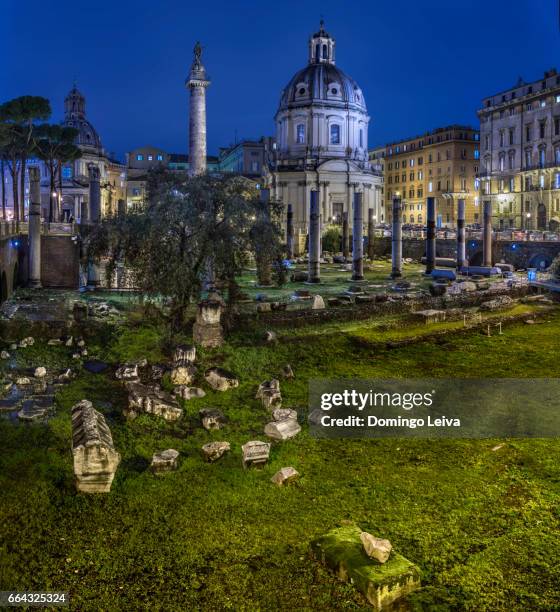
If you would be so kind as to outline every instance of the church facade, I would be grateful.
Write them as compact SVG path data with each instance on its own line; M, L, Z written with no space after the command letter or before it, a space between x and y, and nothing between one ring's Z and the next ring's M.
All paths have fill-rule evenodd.
M368 132L369 118L363 92L356 82L335 65L335 41L325 30L321 22L321 29L309 39L308 64L294 75L282 92L278 109L275 116L276 142L269 164L271 197L283 202L285 210L290 203L294 212L295 249L297 253L303 252L308 231L310 191L318 190L323 231L330 225L341 224L345 212L351 222L354 193L362 192L363 219L367 221L369 208L373 208L374 222L381 223L383 202L381 173L372 169L368 156Z

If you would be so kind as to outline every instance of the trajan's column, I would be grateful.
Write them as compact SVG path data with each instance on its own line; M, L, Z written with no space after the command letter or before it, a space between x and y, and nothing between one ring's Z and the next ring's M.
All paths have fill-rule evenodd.
M206 77L206 71L201 61L202 47L198 41L194 48L194 58L189 76L186 81L186 85L190 91L189 141L189 175L194 176L206 172L207 153L206 130L206 88L210 85L210 81Z

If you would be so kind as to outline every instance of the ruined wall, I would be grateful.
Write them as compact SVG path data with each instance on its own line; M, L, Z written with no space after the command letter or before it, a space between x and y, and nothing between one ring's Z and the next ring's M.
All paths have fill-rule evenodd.
M48 288L60 288L77 289L79 285L79 247L76 241L72 240L71 236L47 235L41 235L41 278L42 286ZM28 259L28 249L27 236L23 236L20 240L20 281L23 285L27 281Z
M493 259L495 263L502 262L513 264L517 268L525 268L529 267L546 268L560 252L560 242L495 241L493 245ZM407 238L403 240L403 257L419 260L425 255L425 241L420 239ZM482 265L482 241L469 239L466 242L467 257L472 265ZM436 244L436 253L438 257L456 257L456 239L437 239ZM374 245L375 256L391 256L391 237L375 238Z

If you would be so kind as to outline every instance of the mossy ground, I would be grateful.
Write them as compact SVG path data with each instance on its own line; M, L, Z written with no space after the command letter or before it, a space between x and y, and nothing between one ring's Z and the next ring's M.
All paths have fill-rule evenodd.
M293 365L295 380L282 382L284 405L305 412L308 379L314 377L559 377L558 350L560 314L551 312L535 325L513 324L489 338L477 330L390 349L381 347L378 340L419 334L393 318L279 331L280 343L264 347L259 332L233 334L224 348L200 352L199 369L219 364L239 375L240 388L185 402L185 420L174 425L148 416L126 423L120 414L127 397L112 375L83 373L57 395L57 413L46 425L19 426L0 418L0 589L69 590L74 610L365 610L366 602L351 585L344 584L309 556L309 542L348 519L369 532L391 539L396 551L422 568L423 588L408 599L412 610L548 610L560 607L560 440L509 440L497 451L491 450L499 441L314 440L305 428L295 439L273 445L270 462L262 471L242 470L240 445L251 439L262 439L267 415L254 396L258 383L278 374L286 363ZM91 400L107 417L122 459L110 495L96 496L75 493L72 473L70 407L83 397ZM182 337L168 338L158 326L137 320L88 345L89 354L117 363L140 356L159 362ZM179 471L155 478L147 468L153 452L172 447L181 452ZM221 408L231 421L223 431L208 433L199 426L198 409L207 406ZM203 443L224 438L232 443L232 451L216 464L204 464L199 451ZM63 365L64 352L39 344L29 350L25 365L39 365L52 350L53 365ZM292 487L276 488L269 480L280 467L292 465L302 476ZM434 331L447 324L426 326Z

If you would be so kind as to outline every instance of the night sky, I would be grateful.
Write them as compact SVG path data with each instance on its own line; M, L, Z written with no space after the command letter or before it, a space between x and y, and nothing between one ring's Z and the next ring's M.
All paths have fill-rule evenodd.
M513 86L521 74L527 81L539 79L545 69L560 66L557 0L435 0L241 1L134 0L128 1L0 0L0 101L26 94L47 96L52 102L54 120L62 120L63 100L74 79L87 98L87 115L99 132L106 149L123 159L125 151L148 144L176 152L187 152L187 93L183 85L192 59L192 47L198 38L205 48L203 59L213 83L208 91L208 145L210 154L240 138L254 138L273 133L273 119L281 90L295 72L306 64L308 36L318 29L320 15L324 16L327 31L336 39L337 64L362 86L371 118L369 144L373 146L453 123L477 124L476 111L483 97Z

